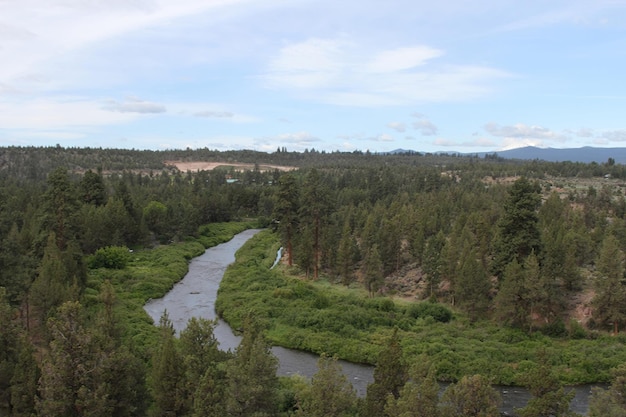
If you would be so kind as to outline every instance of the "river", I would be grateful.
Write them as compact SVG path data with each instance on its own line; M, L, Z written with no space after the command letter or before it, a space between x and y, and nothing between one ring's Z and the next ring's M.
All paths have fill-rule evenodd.
M175 329L178 333L183 330L191 317L199 317L216 320L215 303L220 282L228 265L235 261L235 253L243 244L261 230L253 229L242 232L229 241L208 249L200 256L190 262L188 274L171 289L163 298L151 300L143 307L156 324L166 309ZM317 370L318 356L305 352L274 346L271 351L279 360L278 374L282 376L298 374L311 378ZM344 373L351 382L360 396L365 396L367 385L373 381L373 366L340 361ZM531 396L526 389L516 387L495 387L500 391L503 401L501 412L512 415L515 408L523 407ZM222 350L234 350L239 344L240 336L234 334L228 324L219 318L214 334ZM589 386L573 387L577 394L571 404L572 410L585 415L588 408Z

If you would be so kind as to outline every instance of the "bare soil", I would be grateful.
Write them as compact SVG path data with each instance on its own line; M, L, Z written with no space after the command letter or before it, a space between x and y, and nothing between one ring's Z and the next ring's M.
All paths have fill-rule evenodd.
M216 162L194 161L190 162L178 161L165 161L165 165L173 166L182 172L193 171L191 172L200 171L206 171L213 170L219 167L233 167L242 170L251 170L255 169L255 164L247 163L225 162ZM262 165L260 164L256 165L261 172L273 170L288 171L296 169L297 167L276 165Z

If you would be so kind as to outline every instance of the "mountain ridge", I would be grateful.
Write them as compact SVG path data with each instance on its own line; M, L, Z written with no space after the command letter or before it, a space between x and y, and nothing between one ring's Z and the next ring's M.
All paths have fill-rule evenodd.
M501 158L509 159L532 160L541 160L549 162L564 162L568 161L572 162L589 163L607 163L611 157L615 163L626 164L626 148L603 148L587 146L578 148L541 148L533 146L528 146L524 147L500 151L476 152L438 151L433 154L453 154L465 156L473 156L484 157L488 155L494 155ZM397 149L386 153L392 154L399 153L422 153L411 150Z

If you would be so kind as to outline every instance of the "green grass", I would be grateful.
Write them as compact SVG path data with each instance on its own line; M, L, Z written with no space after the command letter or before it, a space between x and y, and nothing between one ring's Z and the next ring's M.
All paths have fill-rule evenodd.
M464 375L479 374L488 376L497 384L514 385L533 362L539 349L545 349L550 355L554 369L563 383L570 384L605 382L610 379L609 370L626 361L625 339L599 335L596 339L575 338L551 338L539 333L527 334L519 330L499 326L489 321L472 323L460 312L452 312L448 307L428 302L407 302L384 297L369 298L362 289L337 286L323 280L313 282L289 275L284 266L270 271L279 244L276 236L267 230L252 238L237 252L237 262L228 268L219 290L216 305L219 314L235 329L240 328L244 317L251 312L266 326L268 339L274 344L317 353L335 354L349 361L373 364L395 326L399 329L404 352L409 362L426 353L436 366L440 380L454 381Z
M247 229L257 227L255 222L233 222L211 224L200 228L199 238L150 249L134 251L125 269L111 269L101 268L89 270L88 284L84 296L84 303L93 309L98 308L98 296L100 287L105 280L109 280L115 288L117 302L115 308L115 313L120 321L125 341L143 355L148 355L157 338L157 331L150 317L143 308L148 300L162 297L179 281L184 277L188 270L188 264L191 259L202 254L206 248L228 241L235 235Z

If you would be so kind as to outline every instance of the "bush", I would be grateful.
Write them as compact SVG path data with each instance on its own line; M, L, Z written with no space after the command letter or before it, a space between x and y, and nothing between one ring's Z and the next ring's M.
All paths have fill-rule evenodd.
M408 308L407 312L409 316L415 319L419 318L432 317L435 321L443 323L447 323L452 319L453 315L449 309L442 305L430 302L421 302L413 304Z
M91 269L103 268L114 269L124 269L127 265L131 258L130 253L128 248L124 246L110 246L98 249L93 256L89 259L88 264Z

